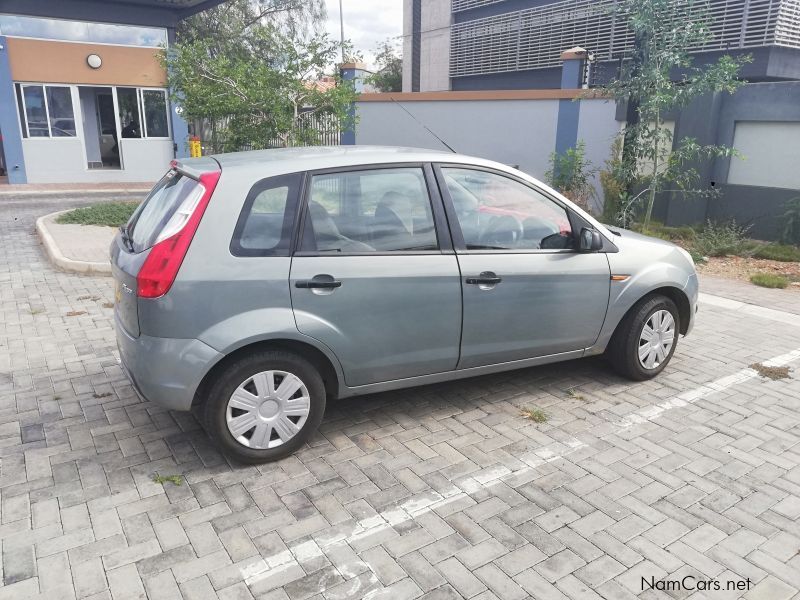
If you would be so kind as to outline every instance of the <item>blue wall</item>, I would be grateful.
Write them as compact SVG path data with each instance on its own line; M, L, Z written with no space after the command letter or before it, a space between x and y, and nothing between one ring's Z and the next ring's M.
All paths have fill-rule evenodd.
M7 45L5 36L0 36L0 107L0 130L3 136L3 150L10 184L27 183L22 146L21 132L17 112L17 101L10 68Z

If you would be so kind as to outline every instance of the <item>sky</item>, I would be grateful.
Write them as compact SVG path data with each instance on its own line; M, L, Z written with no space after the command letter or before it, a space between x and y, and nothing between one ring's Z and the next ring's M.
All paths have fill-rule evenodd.
M375 51L376 46L388 37L402 36L402 24L403 20L402 5L402 0L341 0L344 14L344 29L345 39L349 39L357 50L361 51L368 65L373 66ZM340 36L339 15L339 0L326 0L327 12L326 30L334 39L338 40ZM402 40L398 37L397 42Z

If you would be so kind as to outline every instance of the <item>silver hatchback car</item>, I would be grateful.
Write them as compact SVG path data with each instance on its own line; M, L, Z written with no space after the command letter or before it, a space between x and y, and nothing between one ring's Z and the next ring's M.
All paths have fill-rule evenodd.
M605 227L555 191L519 171L491 161L442 152L390 147L315 147L227 154L175 162L118 234L110 250L116 286L115 318L121 361L140 396L173 410L198 410L209 434L229 456L253 464L285 457L300 447L322 422L326 400L457 379L605 353L618 373L635 380L649 379L664 369L675 351L678 335L692 330L699 285L690 255L671 243Z

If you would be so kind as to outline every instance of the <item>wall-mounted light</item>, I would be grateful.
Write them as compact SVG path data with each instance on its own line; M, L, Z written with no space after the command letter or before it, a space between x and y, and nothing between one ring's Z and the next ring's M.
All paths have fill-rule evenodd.
M88 55L86 60L89 67L93 69L99 69L102 65L102 60L100 56L95 54Z

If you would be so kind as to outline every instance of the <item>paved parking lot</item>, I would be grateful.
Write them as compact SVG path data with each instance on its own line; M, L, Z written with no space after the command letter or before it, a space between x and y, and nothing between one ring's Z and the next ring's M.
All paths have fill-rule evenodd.
M0 202L0 537L2 541L2 599L11 598L292 598L539 598L548 599L701 598L800 599L800 305L792 317L792 301L766 310L715 298L704 304L693 336L681 342L670 368L655 381L634 385L610 374L601 360L588 360L332 403L312 444L288 460L255 468L229 464L212 446L191 415L167 412L137 399L118 366L112 325L111 280L56 273L45 261L34 232L34 217L69 206L66 202L26 200ZM761 363L797 368L788 379L769 380L747 367ZM524 419L520 409L537 407L549 416L544 424ZM154 475L182 475L182 485L154 483Z

